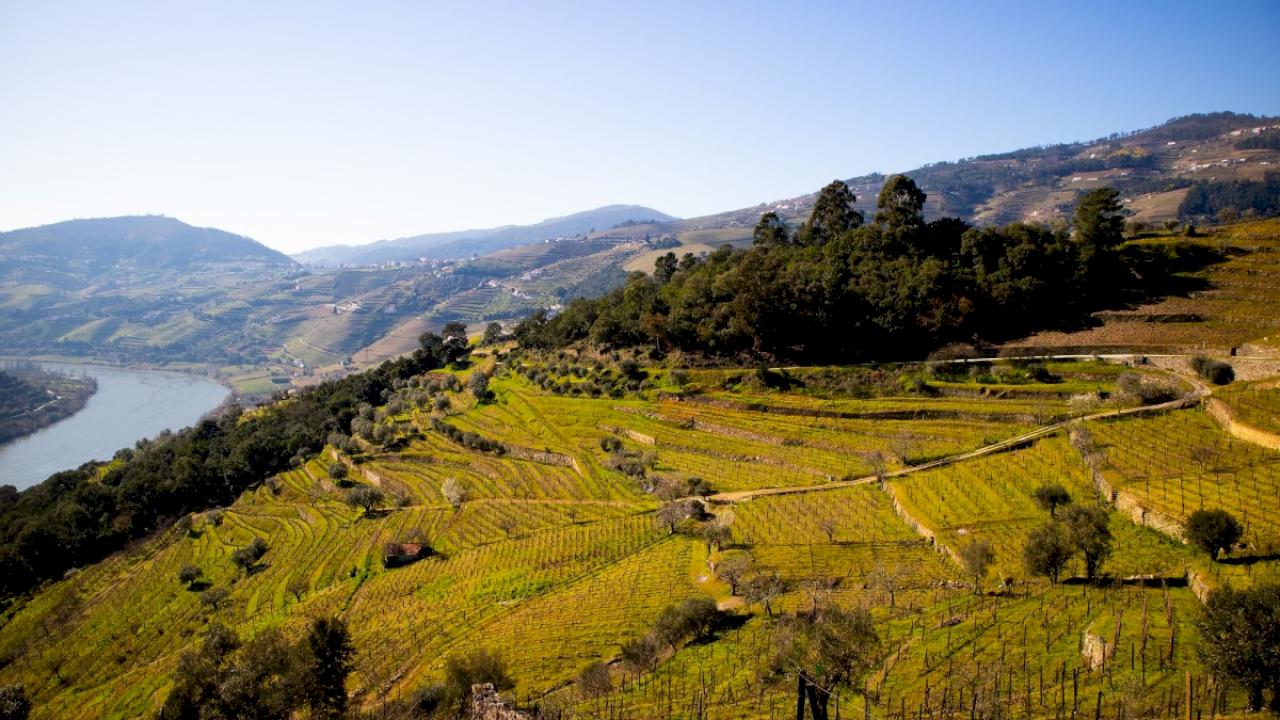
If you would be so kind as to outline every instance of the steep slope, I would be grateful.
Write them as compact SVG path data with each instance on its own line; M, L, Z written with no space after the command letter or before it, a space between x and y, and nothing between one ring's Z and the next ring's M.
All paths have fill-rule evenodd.
M656 221L673 221L673 217L654 209L635 205L612 205L554 218L527 226L515 226L426 234L356 246L341 245L319 248L294 255L299 262L323 266L345 264L366 265L392 261L406 261L424 257L443 259L469 257L511 247L610 228L620 224Z

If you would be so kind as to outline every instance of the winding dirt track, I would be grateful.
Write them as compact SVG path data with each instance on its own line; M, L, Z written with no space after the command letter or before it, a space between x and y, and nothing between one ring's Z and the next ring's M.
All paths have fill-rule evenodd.
M1049 425L973 450L884 474L886 479L900 477L1020 447L1037 439L1058 433L1073 423L1089 420L1099 420L1141 414L1157 413L1189 407L1199 404L1211 395L1212 389L1198 378L1164 371L1193 386L1191 393L1179 399L1153 405L1109 411L1067 420ZM757 497L817 492L878 482L877 477L873 475L855 479L804 486L774 487L745 491L716 493L705 499L717 504L731 504L750 500ZM1042 356L1034 359L1075 359L1097 357L1076 355ZM1133 354L1101 356L1108 359L1117 360L1133 358ZM978 362L1003 358L986 358L966 362Z

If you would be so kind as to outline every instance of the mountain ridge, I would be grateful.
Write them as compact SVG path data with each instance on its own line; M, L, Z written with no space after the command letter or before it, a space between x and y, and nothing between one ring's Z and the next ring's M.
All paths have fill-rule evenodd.
M126 215L113 217L76 219L43 225L0 232L0 275L35 270L54 270L64 273L76 270L89 274L111 270L143 270L178 269L202 263L255 262L273 266L293 266L293 260L249 237L214 228L197 227L165 215Z
M528 225L511 225L435 233L427 233L357 245L335 245L316 248L291 255L301 263L324 266L377 264L381 262L410 260L422 257L454 259L565 236L577 235L592 230L611 227L620 223L656 220L667 222L678 219L653 208L638 205L612 204L588 210L550 218Z
M1017 221L1045 223L1068 219L1078 193L1108 185L1121 191L1134 220L1153 222L1184 218L1178 206L1194 184L1225 180L1261 180L1266 172L1280 170L1280 152L1260 140L1274 144L1280 136L1280 117L1223 111L1178 116L1153 127L1113 133L1105 137L1027 147L1009 151L931 163L909 170L840 177L856 195L854 207L868 217L874 214L877 195L887 177L898 173L911 177L930 198L925 210L928 219L951 215L981 227ZM693 231L741 229L735 239L746 236L762 214L773 211L790 224L804 222L817 197L817 191L746 207L637 228L631 233L674 234Z

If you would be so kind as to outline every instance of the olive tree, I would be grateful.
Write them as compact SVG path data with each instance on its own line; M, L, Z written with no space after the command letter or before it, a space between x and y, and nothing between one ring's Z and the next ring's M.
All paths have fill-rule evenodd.
M1270 689L1272 693L1269 710L1280 713L1280 585L1270 584L1243 590L1236 590L1228 586L1211 593L1196 622L1200 637L1198 648L1201 659L1217 681L1244 688L1252 711L1262 710L1264 689Z
M1029 535L1024 547L1023 558L1025 567L1032 575L1048 577L1053 583L1057 583L1062 570L1074 555L1071 539L1063 527L1058 522L1050 522L1032 531Z
M1230 552L1231 547L1239 540L1243 532L1241 525L1229 512L1219 509L1203 509L1194 511L1188 518L1185 533L1188 541L1209 555L1212 560L1216 561L1221 550Z
M1112 537L1109 527L1109 514L1102 507L1094 506L1071 505L1064 511L1063 522L1071 543L1082 555L1084 560L1086 576L1090 580L1094 579L1100 570L1102 565L1112 552Z
M378 506L384 500L384 495L382 491L375 487L367 485L359 485L348 492L346 498L347 502L354 507L359 507L363 508L364 514L368 515L374 507Z
M1051 517L1056 516L1057 507L1071 502L1071 498L1068 492L1061 484L1054 483L1041 486L1032 492L1032 496L1037 505L1049 513Z
M826 605L813 611L783 618L775 631L772 663L778 674L795 678L797 691L797 708L802 712L806 701L814 720L829 720L828 707L832 692L842 686L856 686L856 681L873 666L879 645L879 638L869 611L864 608L843 609L834 605Z

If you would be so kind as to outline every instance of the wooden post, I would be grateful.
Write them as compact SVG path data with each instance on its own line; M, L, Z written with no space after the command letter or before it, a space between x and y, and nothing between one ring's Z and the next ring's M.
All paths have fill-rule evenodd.
M1185 674L1185 720L1191 720L1192 708L1192 680L1190 671L1188 669Z

